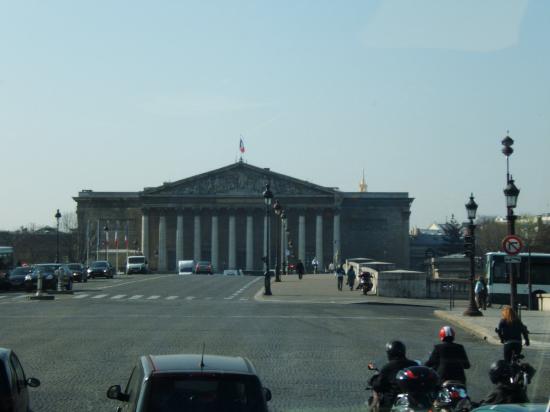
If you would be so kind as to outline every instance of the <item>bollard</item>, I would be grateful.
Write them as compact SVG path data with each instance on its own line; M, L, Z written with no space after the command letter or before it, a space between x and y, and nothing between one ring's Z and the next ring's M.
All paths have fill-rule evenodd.
M42 272L39 270L38 269L37 276L37 287L36 296L41 296L42 294L42 288L43 284L42 279Z

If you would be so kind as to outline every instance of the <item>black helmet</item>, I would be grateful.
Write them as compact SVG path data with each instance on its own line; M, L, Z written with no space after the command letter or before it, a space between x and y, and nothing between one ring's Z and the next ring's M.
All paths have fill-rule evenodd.
M438 374L431 368L424 366L412 366L399 371L396 376L397 383L400 389L405 392L432 392L436 390L440 379Z
M395 340L396 341L391 341L386 344L386 351L388 358L389 359L404 358L406 354L406 347L401 341Z
M509 363L504 360L498 360L492 364L489 372L489 376L492 383L495 384L509 380L512 375L512 371Z

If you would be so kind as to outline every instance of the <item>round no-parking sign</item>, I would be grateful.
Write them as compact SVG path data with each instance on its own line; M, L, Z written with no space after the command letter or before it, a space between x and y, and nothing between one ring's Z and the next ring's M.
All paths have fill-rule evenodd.
M503 239L502 244L503 250L509 255L517 255L521 251L523 247L523 243L521 239L517 236L513 235L508 235Z

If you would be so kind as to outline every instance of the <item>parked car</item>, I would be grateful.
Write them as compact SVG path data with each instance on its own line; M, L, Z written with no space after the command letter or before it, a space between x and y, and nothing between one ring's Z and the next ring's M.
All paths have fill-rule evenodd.
M213 274L212 265L210 261L199 261L196 263L195 270L195 274L208 274L212 275Z
M104 277L109 278L113 278L113 269L111 265L108 261L94 261L87 270L88 276L89 278Z
M64 286L66 289L70 289L70 285L69 276L70 270L67 265L56 263L45 263L32 266L32 271L25 276L25 290L29 291L36 290L38 281L38 272L41 272L43 285L43 290L53 290L57 289L57 277L56 270L62 267L66 275Z
M251 362L247 358L196 354L178 354L180 355L141 356L133 369L125 389L123 392L120 385L112 385L107 392L107 397L124 402L118 411L154 411L158 412L179 410L218 411L267 412L267 403L271 398L270 390L263 387Z
M145 274L148 273L148 264L147 260L145 256L128 256L126 264L126 274L139 273Z
M86 282L87 280L87 272L83 264L77 263L70 263L66 265L69 268L71 277L73 281L80 282Z
M35 378L27 378L20 362L15 352L10 349L4 348L0 348L0 412L26 412L30 411L30 402L29 398L28 387L39 387L40 381Z
M11 289L16 290L21 289L25 289L25 279L28 274L32 272L32 268L29 266L25 266L23 267L17 267L8 272L6 276L7 285L7 289Z

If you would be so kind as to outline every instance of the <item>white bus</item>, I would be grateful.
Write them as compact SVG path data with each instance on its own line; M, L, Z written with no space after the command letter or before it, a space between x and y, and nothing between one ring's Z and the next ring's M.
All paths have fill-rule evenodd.
M7 273L8 271L14 267L14 251L13 247L7 246L0 246L0 273Z
M527 305L529 300L529 282L530 280L532 295L532 304L536 305L536 299L534 295L538 293L550 293L550 254L542 253L521 253L516 256L520 259L519 263L514 263L517 268L517 290L518 302L523 305ZM486 276L488 284L489 302L499 304L505 304L510 302L510 280L511 264L505 263L505 258L506 254L501 252L491 252L486 254Z

